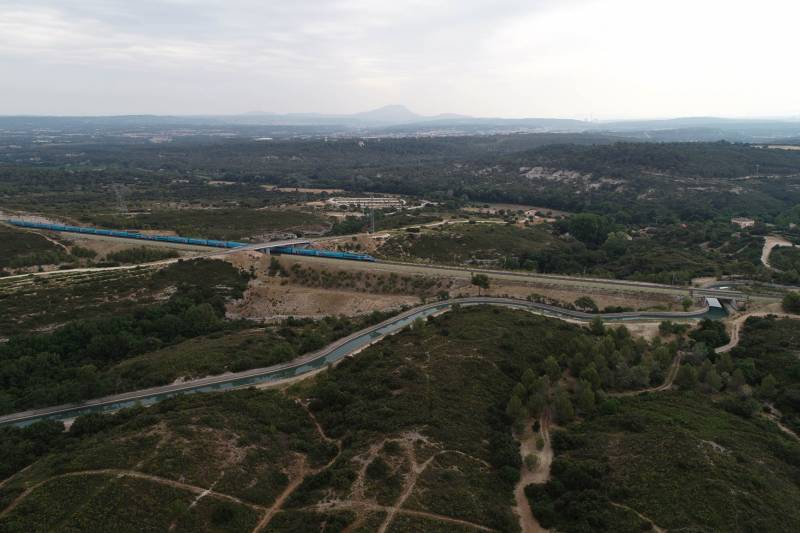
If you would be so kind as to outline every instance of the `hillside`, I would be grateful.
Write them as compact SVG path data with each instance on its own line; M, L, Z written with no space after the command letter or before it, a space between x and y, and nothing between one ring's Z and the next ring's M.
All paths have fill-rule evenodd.
M515 436L539 414L561 426L551 435L555 454L550 483L530 486L527 492L535 519L564 531L643 531L651 520L660 527L687 527L747 531L755 527L787 532L799 523L800 494L795 481L800 473L800 446L768 421L731 414L697 392L676 392L614 398L618 391L661 383L664 371L642 378L638 369L654 363L670 365L676 345L635 340L622 329L587 329L517 311L475 308L456 310L391 337L313 379L281 392L252 390L176 397L147 408L80 418L66 435L47 422L26 429L0 428L2 469L0 532L64 529L214 531L387 531L519 531L513 489L525 469ZM738 508L751 510L738 516L726 510Z

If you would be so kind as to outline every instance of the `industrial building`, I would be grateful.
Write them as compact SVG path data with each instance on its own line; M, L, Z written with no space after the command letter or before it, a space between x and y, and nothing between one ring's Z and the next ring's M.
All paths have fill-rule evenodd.
M392 207L400 207L406 204L404 199L393 197L335 197L327 200L328 204L338 207L345 206L355 206L359 208L376 208L376 209Z

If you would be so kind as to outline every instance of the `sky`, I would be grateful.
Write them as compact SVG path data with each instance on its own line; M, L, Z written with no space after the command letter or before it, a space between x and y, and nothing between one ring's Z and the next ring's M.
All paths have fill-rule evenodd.
M420 114L456 113L495 117L553 117L595 119L695 116L759 117L800 116L800 70L797 66L800 1L791 0L207 0L0 0L0 114L81 115L128 114L234 114L254 111L348 113L399 103Z

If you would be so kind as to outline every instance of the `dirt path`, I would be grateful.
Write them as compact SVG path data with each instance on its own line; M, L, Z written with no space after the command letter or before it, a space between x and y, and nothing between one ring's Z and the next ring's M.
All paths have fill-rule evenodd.
M378 533L385 533L389 526L400 509L416 487L416 483L418 478L441 452L433 455L421 464L418 463L414 446L416 441L406 441L405 449L408 461L410 466L408 475L404 482L405 485L401 494L392 506L388 510L386 518L378 530Z
M525 493L525 488L532 484L544 484L549 480L553 454L549 433L550 419L549 412L545 412L539 420L540 426L538 435L532 431L532 420L526 421L523 434L519 436L521 458L523 462L520 479L514 489L515 504L515 511L519 517L520 527L523 533L542 533L549 530L542 528L534 516ZM529 455L537 456L537 466L532 470L525 466L525 458ZM539 450L536 445L537 437L541 437L545 445Z
M235 503L263 512L267 511L265 507L250 503L233 496L217 492L210 489L140 472L131 470L113 469L99 469L73 472L57 475L41 481L26 489L7 507L0 512L0 519L4 518L33 492L42 486L55 480L70 477L101 475L115 475L119 478L128 477L147 480L205 496L209 496Z
M666 533L667 530L656 525L652 520L645 516L640 513L634 509L626 505L614 502L609 502L614 506L618 508L624 509L634 513L641 519L645 521L650 523L652 530L657 533Z
M671 364L667 372L667 376L662 384L654 387L621 392L610 392L606 395L613 397L620 397L633 396L650 392L658 392L668 390L672 387L679 371L682 360L682 354L678 353Z
M4 480L0 481L0 489L3 487L14 478L19 475L31 468L35 462L30 464L22 469L14 473L10 476Z
M415 446L418 442L430 443L426 436L410 430L397 438L388 438L375 442L362 454L352 459L360 464L356 476L351 486L348 499L332 499L303 508L304 509L325 512L335 510L350 510L357 513L356 521L350 527L363 522L366 512L375 511L386 513L386 517L377 531L385 533L397 515L415 516L468 527L483 531L492 531L491 528L465 520L429 512L403 508L405 503L414 491L419 478L439 455L453 453L473 460L488 468L492 468L487 462L458 450L440 450L434 453L426 460L420 463L417 458ZM381 505L369 499L365 491L365 479L367 467L377 456L387 442L397 443L402 447L409 470L403 482L402 491L392 505Z
M345 501L335 501L318 504L302 508L302 510L318 511L347 510L381 512L390 513L394 507L385 506L365 501L355 501L347 500ZM492 529L482 525L467 521L429 512L409 509L397 509L395 513L410 516L414 516L467 527L482 531L493 531Z
M277 513L282 511L283 506L286 501L308 476L318 473L332 466L338 458L341 453L342 445L340 440L332 439L326 434L316 418L310 410L305 402L296 400L299 405L306 411L320 437L326 442L334 443L337 447L337 454L326 464L316 469L309 468L306 464L306 457L300 454L300 462L296 473L282 493L275 501L271 507L267 510L262 518L253 530L253 533L256 533L265 529Z
M781 318L800 319L800 315L778 312L758 311L754 312L745 313L734 318L729 322L730 327L728 332L730 339L728 343L715 349L715 353L723 353L729 351L738 345L740 338L740 332L743 325L749 317L763 317L771 315Z
M66 252L69 252L69 248L60 242L45 234L41 232L35 231L31 231L29 232L38 235L42 237L54 245L61 248Z
M781 412L770 403L766 403L766 405L769 410L766 412L762 412L761 415L776 424L781 431L792 437L796 440L800 440L800 436L781 422L782 415Z
M778 246L787 246L791 247L795 245L783 237L771 235L773 236L766 236L764 245L762 249L761 260L765 267L772 270L779 271L769 264L769 257L773 249Z
M270 508L264 514L262 518L252 531L255 533L262 531L267 527L274 516L281 511L284 503L304 480L310 472L306 467L306 460L305 456L300 456L300 461L297 474L292 477L289 483L284 490L278 497Z

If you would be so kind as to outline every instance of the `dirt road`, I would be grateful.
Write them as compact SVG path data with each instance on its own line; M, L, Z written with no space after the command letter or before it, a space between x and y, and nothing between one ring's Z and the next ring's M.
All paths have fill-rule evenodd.
M769 264L769 257L773 249L778 246L787 246L791 247L795 245L783 237L772 235L770 236L766 236L764 245L762 249L761 260L765 267L778 271Z
M738 345L740 338L740 332L743 325L749 317L761 317L773 315L779 318L787 318L800 320L800 315L778 312L760 311L743 314L732 319L729 323L729 332L730 341L726 344L715 349L715 353L723 353L731 350Z
M525 487L532 484L544 484L549 480L553 454L549 433L550 419L549 413L545 412L540 419L540 428L538 434L532 431L531 420L526 421L524 432L519 436L520 448L520 455L523 462L520 479L514 488L515 510L519 518L520 527L523 533L542 533L548 531L541 526L534 516L525 493ZM525 465L525 457L532 455L538 459L535 468L531 469ZM537 446L537 437L541 438L544 444L540 451Z

